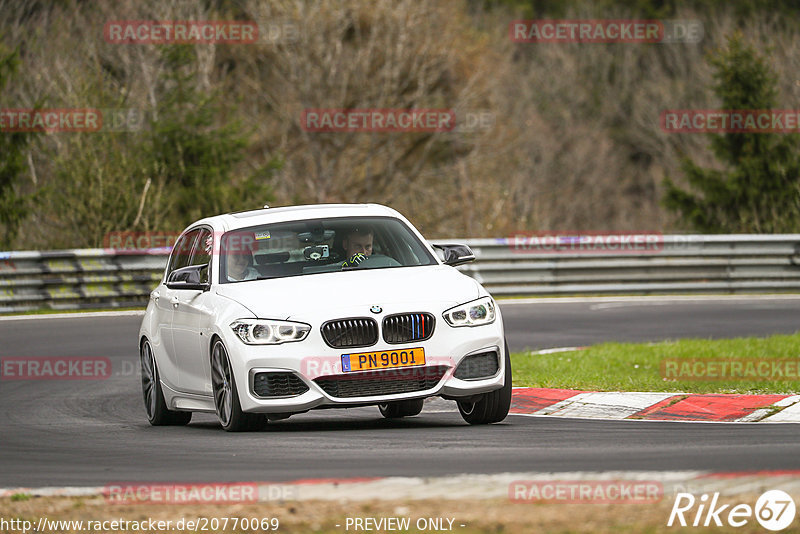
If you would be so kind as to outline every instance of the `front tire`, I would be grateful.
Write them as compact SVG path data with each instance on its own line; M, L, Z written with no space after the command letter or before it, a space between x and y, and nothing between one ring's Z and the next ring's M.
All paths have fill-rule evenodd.
M167 409L152 348L149 341L145 340L142 344L140 350L141 377L143 397L145 408L151 426L177 426L189 424L193 412L174 411Z
M497 390L482 395L479 400L473 402L457 401L459 411L463 419L468 423L474 425L496 423L505 419L510 409L512 392L512 375L508 345L506 341L504 349L505 351L505 378L503 387Z
M414 400L392 402L379 405L379 410L384 417L390 419L399 418L418 415L423 410L424 399L412 399Z
M266 423L266 417L261 414L246 413L242 411L238 395L235 379L226 350L221 340L217 339L213 345L211 358L212 378L212 387L217 416L223 429L229 432L239 432L261 429Z

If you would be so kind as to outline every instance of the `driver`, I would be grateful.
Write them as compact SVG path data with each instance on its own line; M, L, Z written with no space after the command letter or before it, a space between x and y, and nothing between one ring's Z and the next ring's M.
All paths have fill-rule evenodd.
M345 253L345 257L348 258L342 265L344 267L355 267L373 253L373 239L374 235L372 229L364 227L353 227L346 233L342 243Z
M226 267L226 276L228 281L238 281L257 279L261 275L253 266L253 262L252 249L255 248L255 237L253 233L240 233L227 236Z

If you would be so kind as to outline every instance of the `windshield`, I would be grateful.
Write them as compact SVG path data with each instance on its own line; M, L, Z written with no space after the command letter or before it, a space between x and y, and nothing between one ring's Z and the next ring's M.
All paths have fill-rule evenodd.
M228 232L222 236L220 251L220 284L348 270L419 266L437 264L436 260L426 247L402 221L387 217L375 217L359 218L349 217L285 222L251 227Z

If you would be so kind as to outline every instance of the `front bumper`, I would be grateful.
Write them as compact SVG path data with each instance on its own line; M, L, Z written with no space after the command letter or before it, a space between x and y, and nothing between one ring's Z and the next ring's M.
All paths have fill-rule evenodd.
M343 407L439 396L450 398L469 397L501 388L504 383L505 371L504 337L501 318L499 316L493 324L476 327L452 328L441 321L432 337L426 341L397 345L389 345L380 341L372 347L356 349L332 349L322 341L319 329L314 329L305 341L274 346L259 346L245 345L233 335L225 340L237 380L240 401L243 411L262 413L297 413L321 407ZM388 370L342 373L340 355L356 351L394 351L414 347L425 348L426 366L408 367ZM254 379L261 373L281 373L292 372L308 389L304 393L274 397L261 397L255 394ZM455 371L465 357L491 351L497 354L497 370L493 375L476 379L461 379L454 376ZM383 393L391 388L384 381L399 379L417 380L419 374L424 372L428 379L411 385L424 384L424 389L394 393ZM330 387L330 380L348 381L345 394L342 389ZM367 394L358 394L362 383Z

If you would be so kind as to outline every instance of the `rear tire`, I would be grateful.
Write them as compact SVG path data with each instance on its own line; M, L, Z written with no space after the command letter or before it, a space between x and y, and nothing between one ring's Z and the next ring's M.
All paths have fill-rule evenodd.
M211 361L213 394L217 415L223 429L229 432L241 432L261 429L267 424L266 416L262 414L242 412L235 379L226 350L221 340L217 339L212 348Z
M193 412L175 411L169 410L166 405L152 348L147 339L142 343L140 351L141 376L143 397L145 408L151 426L179 426L189 424Z
M384 417L390 419L399 418L418 415L423 410L424 399L414 399L412 400L391 402L389 403L379 405L379 410Z
M504 349L505 351L505 376L503 388L496 390L482 395L479 400L472 402L457 401L460 414L467 423L474 425L496 423L505 419L510 409L512 392L512 375L508 345L506 341Z

